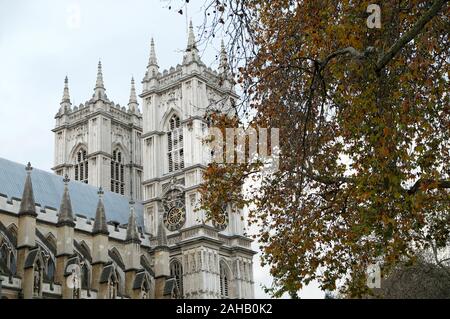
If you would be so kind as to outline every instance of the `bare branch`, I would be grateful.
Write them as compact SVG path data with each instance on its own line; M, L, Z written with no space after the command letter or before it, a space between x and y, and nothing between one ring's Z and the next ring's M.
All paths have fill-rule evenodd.
M352 47L348 47L346 48L340 49L334 52L329 55L321 62L320 63L321 69L322 69L334 58L341 55L351 55L353 58L362 59L366 58L369 54L375 52L375 48L373 47L368 47L362 52Z

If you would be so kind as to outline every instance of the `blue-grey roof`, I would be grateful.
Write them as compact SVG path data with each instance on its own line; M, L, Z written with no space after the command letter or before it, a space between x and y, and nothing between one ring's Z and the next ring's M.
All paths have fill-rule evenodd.
M63 177L59 176L55 174L34 168L31 173L35 202L43 208L48 207L58 210L59 209L64 189ZM14 198L21 199L26 176L25 165L0 158L0 194L6 195L9 199ZM95 218L95 216L98 200L98 188L87 184L75 181L70 181L68 185L74 213L86 216L88 218ZM106 217L108 221L115 221L121 224L127 224L129 215L129 198L125 196L111 192L105 190L104 197L104 202L106 213ZM135 211L139 227L143 225L143 208L141 202L135 202Z

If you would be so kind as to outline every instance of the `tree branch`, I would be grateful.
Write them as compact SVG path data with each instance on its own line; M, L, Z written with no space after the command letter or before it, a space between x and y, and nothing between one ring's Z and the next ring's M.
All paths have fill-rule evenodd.
M348 47L346 48L340 49L328 55L324 60L319 63L320 67L320 69L322 69L334 58L340 55L350 55L355 58L360 59L366 58L368 54L375 52L375 48L373 47L368 47L362 52L352 47Z
M437 189L435 188L442 189L446 189L450 188L450 180L439 180L437 181L429 179L420 179L408 190L407 191L409 195L412 195L419 191L422 185L436 184L435 185L429 189Z
M436 0L427 12L418 20L416 24L397 41L383 56L379 58L376 67L377 72L381 71L397 54L402 48L421 32L424 27L432 18L436 16L443 7L449 0Z

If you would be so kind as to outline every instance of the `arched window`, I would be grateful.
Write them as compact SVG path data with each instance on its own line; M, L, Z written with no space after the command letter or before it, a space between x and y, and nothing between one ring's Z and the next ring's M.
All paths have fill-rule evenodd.
M175 260L171 262L170 267L170 275L171 277L176 279L179 290L181 295L183 295L183 273L182 264L177 260Z
M9 259L9 255L10 253L7 245L5 244L7 243L2 244L0 240L0 263L1 263L6 266L7 266L8 261Z
M77 152L76 156L75 171L75 179L76 181L80 181L86 183L88 183L88 169L87 151L84 149L82 149Z
M113 151L111 163L111 191L117 193L124 195L124 185L125 187L124 178L124 168L122 152L118 149L117 149Z
M8 269L10 273L14 275L16 272L16 258L15 253L9 241L8 241L0 235L0 272L3 267Z
M222 261L220 264L220 293L222 298L228 298L229 296L229 274L226 265L222 264L224 263Z
M47 273L47 279L51 282L55 281L54 280L55 270L55 264L51 258L49 258L47 262L47 270L46 275Z
M89 289L90 285L89 274L89 269L86 263L87 262L84 262L81 268L81 288L86 290Z
M168 164L169 172L177 171L184 168L184 161L183 138L183 132L181 126L180 119L177 115L173 115L169 122L169 132L167 133L168 143Z
M42 281L44 281L47 283L53 283L54 281L55 273L56 269L56 265L54 257L50 251L48 249L42 242L38 242L37 244L39 248L40 267L42 268Z

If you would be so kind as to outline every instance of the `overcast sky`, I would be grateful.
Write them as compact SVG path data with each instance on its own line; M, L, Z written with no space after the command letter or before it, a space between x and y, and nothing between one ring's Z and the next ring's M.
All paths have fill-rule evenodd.
M95 85L98 59L102 60L104 80L108 96L111 100L124 106L128 103L131 75L136 78L138 92L141 87L140 82L144 75L148 59L150 39L154 36L159 64L161 71L182 62L182 51L186 45L186 17L168 9L169 1L151 0L15 0L0 0L0 157L22 163L31 162L33 166L49 171L53 164L54 137L51 130L54 126L54 116L58 110L63 91L64 76L68 76L72 104L78 105L90 99ZM269 270L259 267L259 258L255 255L254 264L256 298L267 298L260 285L271 285ZM207 48L203 48L203 60L208 66L217 67L216 57L219 47L217 43ZM302 298L322 298L323 294L314 284L301 291ZM188 8L188 15L198 27L202 21L201 9L190 4Z

